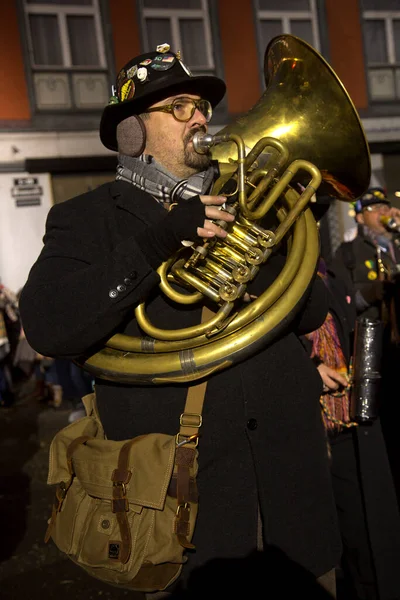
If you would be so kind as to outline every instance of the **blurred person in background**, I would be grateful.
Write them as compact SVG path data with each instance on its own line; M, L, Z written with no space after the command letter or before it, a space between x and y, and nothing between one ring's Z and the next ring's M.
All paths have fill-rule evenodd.
M338 600L392 600L400 597L400 580L398 576L398 566L400 562L400 518L391 471L379 419L369 424L358 424L350 418L350 362L353 349L353 338L356 313L353 288L332 271L321 258L318 273L325 283L329 292L329 311L325 322L319 329L304 336L303 341L321 377L323 384L323 393L320 400L322 416L327 435L332 481L343 544L343 553L341 562L342 574L338 587Z
M20 334L20 320L17 296L8 288L0 283L0 407L9 407L15 402L15 387L13 379L13 362Z
M399 307L400 293L399 283L400 261L400 211L391 205L384 189L379 187L371 187L354 205L357 228L357 236L351 241L342 243L338 248L331 263L332 270L354 290L354 302L357 316L381 321L384 326L384 332L382 354L382 388L380 402L380 413L382 426L396 487L400 499L400 438L398 434L398 427L400 416L400 407L397 375L400 363Z

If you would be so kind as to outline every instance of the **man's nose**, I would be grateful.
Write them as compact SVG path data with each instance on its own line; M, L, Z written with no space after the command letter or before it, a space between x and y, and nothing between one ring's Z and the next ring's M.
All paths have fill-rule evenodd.
M203 126L207 124L206 118L200 110L196 107L195 111L190 121L190 127L196 126L199 125Z

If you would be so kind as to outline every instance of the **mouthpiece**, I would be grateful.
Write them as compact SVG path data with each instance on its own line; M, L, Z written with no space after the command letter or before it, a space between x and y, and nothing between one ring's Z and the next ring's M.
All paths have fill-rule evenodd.
M206 154L209 150L214 144L214 137L210 134L198 132L193 136L193 145L196 152L200 154Z
M212 135L207 133L197 132L193 138L193 145L196 152L200 154L206 154L213 146L223 142L228 142L231 138L230 134L218 135Z
M398 224L394 218L386 215L382 215L380 218L380 221L385 227L388 231L400 233L400 224Z

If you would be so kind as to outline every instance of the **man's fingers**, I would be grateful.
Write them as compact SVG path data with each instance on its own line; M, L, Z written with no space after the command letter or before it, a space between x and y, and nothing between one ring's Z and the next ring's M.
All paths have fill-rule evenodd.
M218 220L222 220L227 222L231 222L235 219L234 215L231 214L214 206L207 206L205 209L205 213L208 219Z
M220 206L226 202L226 198L223 196L210 196L200 196L201 201L205 206L205 214L206 218L203 227L199 227L197 230L197 236L204 238L211 238L216 236L220 238L225 238L227 234L224 229L213 221L223 221L228 223L234 221L235 217L226 211L220 209Z
M226 198L227 197L223 196L222 196L200 195L200 199L203 204L208 205L221 205L225 203L226 202Z
M202 228L199 227L197 230L197 235L200 237L205 237L210 238L216 236L221 238L225 238L227 235L226 231L220 227L212 223L208 224L207 225L205 221L205 226Z

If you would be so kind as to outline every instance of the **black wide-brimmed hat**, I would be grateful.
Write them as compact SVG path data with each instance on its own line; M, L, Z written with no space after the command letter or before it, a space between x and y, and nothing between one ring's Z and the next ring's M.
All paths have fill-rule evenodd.
M354 209L356 214L361 213L363 209L369 206L379 204L384 204L389 205L391 204L387 196L385 189L381 187L376 186L368 189L354 204Z
M169 44L161 44L155 51L140 55L127 63L118 74L116 84L110 102L105 108L102 115L100 126L100 137L103 144L111 150L117 151L116 129L119 123L130 116L139 114L155 103L170 96L181 93L192 93L208 100L214 108L222 99L226 90L225 82L214 76L193 76L189 69L182 61L179 54L171 53Z

